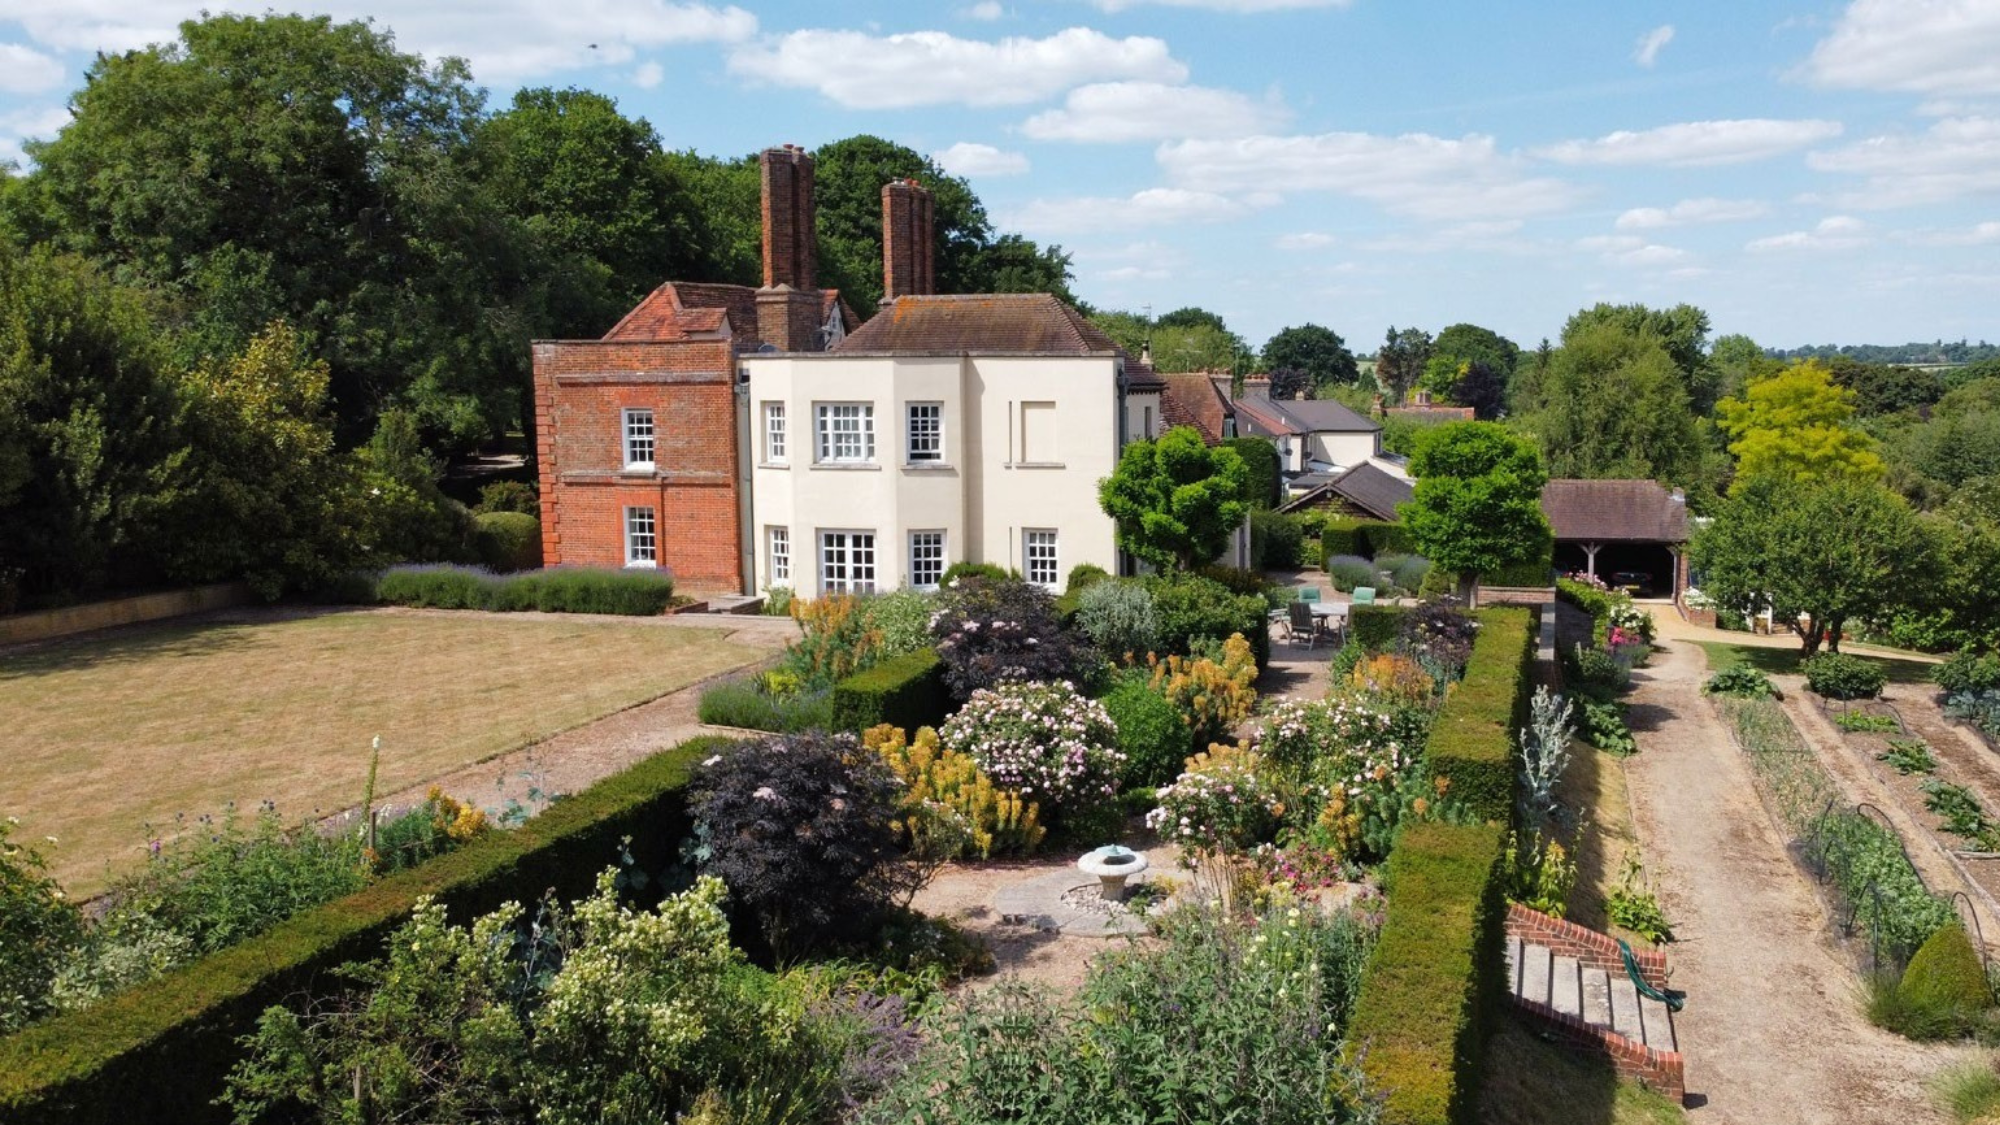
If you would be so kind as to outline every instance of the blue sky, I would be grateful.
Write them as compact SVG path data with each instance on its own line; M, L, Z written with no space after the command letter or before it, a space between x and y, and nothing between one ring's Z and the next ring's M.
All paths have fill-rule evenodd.
M1700 304L1719 332L1747 332L1766 346L2000 337L2000 0L1854 0L1850 3L1417 3L1380 0L1042 0L699 4L652 0L330 0L316 11L388 24L406 50L465 55L498 104L520 85L575 85L604 92L655 125L669 146L725 154L872 132L914 147L969 178L999 224L1075 252L1078 294L1101 307L1214 308L1255 344L1285 325L1314 321L1371 350L1391 323L1431 329L1469 319L1531 345L1598 300ZM265 0L0 0L0 160L19 157L19 140L61 127L64 101L93 53L158 41L198 9L263 11Z

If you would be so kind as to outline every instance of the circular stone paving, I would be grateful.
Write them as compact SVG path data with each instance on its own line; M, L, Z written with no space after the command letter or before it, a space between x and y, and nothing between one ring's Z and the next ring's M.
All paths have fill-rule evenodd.
M1073 936L1110 937L1143 933L1148 930L1141 904L1162 901L1151 897L1132 901L1139 888L1150 886L1149 881L1135 878L1128 884L1126 904L1104 900L1098 879L1072 870L1062 870L1031 878L999 890L993 903L1003 922L1029 926L1037 930Z

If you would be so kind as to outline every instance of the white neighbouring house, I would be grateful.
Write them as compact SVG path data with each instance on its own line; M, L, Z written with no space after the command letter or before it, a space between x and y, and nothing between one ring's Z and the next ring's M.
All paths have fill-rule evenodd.
M825 352L748 355L741 358L750 437L751 510L745 531L751 541L756 590L785 586L810 599L831 593L934 587L947 567L958 561L996 564L1059 592L1071 568L1086 562L1123 573L1112 520L1098 506L1098 482L1111 474L1126 443L1160 432L1162 381L1071 308L1047 294L897 296L876 316Z

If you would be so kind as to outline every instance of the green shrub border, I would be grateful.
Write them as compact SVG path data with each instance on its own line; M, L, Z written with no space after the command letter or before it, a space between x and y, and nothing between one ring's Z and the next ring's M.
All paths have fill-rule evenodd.
M228 1112L212 1104L240 1052L235 1040L251 1031L260 1012L324 981L342 964L375 956L422 895L435 895L459 918L489 911L508 900L530 902L547 889L571 898L588 892L598 872L616 861L624 840L640 870L659 873L675 864L680 843L690 832L683 793L693 766L733 740L709 736L679 744L557 802L515 830L491 833L462 848L384 879L359 892L296 916L266 933L80 1011L41 1022L0 1041L0 1120L134 1125L228 1121Z
M1513 760L1513 731L1523 724L1530 695L1536 635L1533 614L1523 608L1505 607L1477 611L1480 626L1464 676L1436 716L1425 752L1431 775L1450 778L1449 796L1483 819L1505 821L1511 816L1515 775Z
M1505 830L1501 824L1455 825L1429 821L1403 831L1387 863L1388 904L1378 943L1366 968L1349 1031L1370 1090L1384 1095L1383 1125L1460 1125L1474 1118L1490 1018L1505 987L1500 951L1505 908L1501 870Z
M944 682L942 665L934 649L921 649L892 658L835 684L833 699L833 725L836 730L858 733L885 722L912 732L923 726L938 726L946 717L950 698Z

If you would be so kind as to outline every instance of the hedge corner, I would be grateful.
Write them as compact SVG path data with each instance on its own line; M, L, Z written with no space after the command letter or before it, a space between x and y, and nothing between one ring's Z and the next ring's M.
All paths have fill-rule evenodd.
M886 660L870 669L842 680L835 686L833 696L833 728L858 734L884 722L910 731L940 724L948 711L949 697L944 684L942 666L934 649L921 649Z

